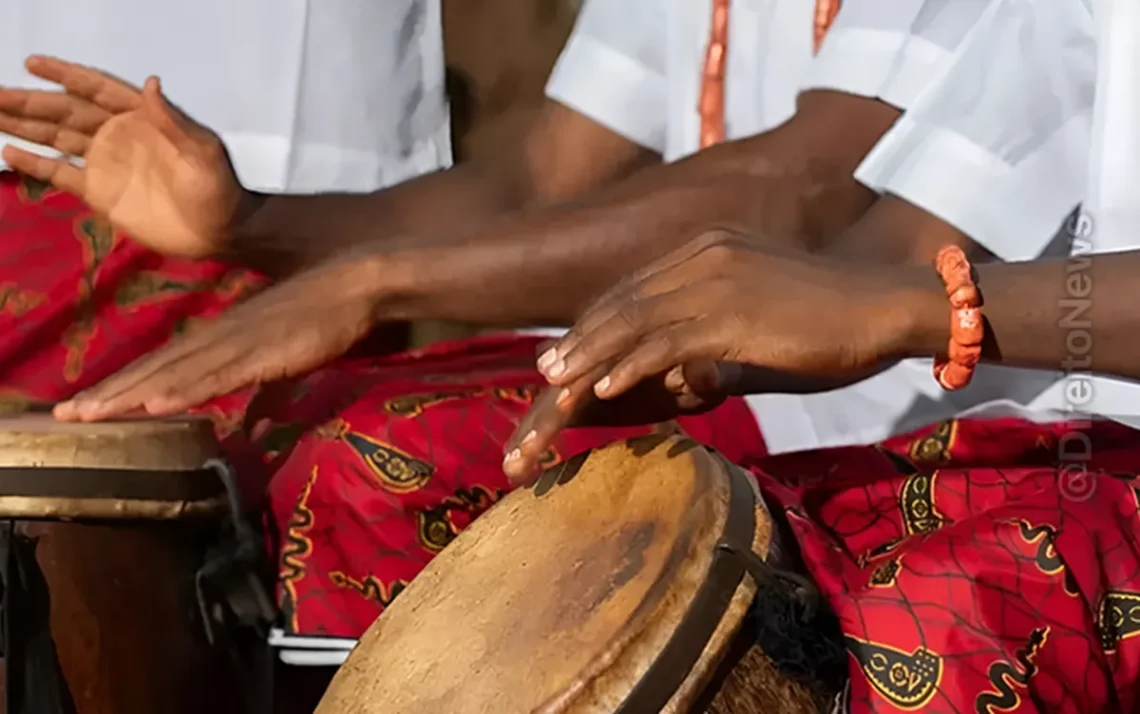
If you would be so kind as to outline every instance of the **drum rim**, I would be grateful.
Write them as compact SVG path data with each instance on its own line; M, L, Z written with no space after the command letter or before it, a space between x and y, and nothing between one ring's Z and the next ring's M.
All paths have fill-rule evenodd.
M127 521L175 521L214 518L224 515L229 509L228 497L224 493L216 497L197 501L174 501L66 498L47 498L20 496L0 496L0 519L8 520Z
M0 418L0 469L26 469L31 468L133 470L160 472L181 472L198 470L205 461L222 455L213 424L208 418L198 416L165 418L118 420L90 423L57 422L49 413L31 411Z
M756 512L758 495L745 472L729 462L712 448L703 447L725 474L729 489L727 509L721 535L717 540L707 574L690 601L684 615L674 628L667 642L613 714L639 714L652 711L663 711L690 678L721 627L741 586L746 583L745 553L754 554L753 546L757 524Z

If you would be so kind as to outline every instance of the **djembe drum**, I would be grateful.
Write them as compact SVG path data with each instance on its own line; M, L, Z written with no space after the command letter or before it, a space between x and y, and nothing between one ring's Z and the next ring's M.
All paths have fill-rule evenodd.
M3 524L5 687L8 714L28 712L95 714L237 712L226 659L207 643L201 612L204 558L208 549L217 545L227 515L236 511L226 468L220 461L211 422L197 419L164 419L86 424L60 424L46 414L24 414L0 420L0 520Z
M536 712L587 714L810 712L823 708L841 687L845 662L836 621L818 602L812 584L793 572L779 568L772 545L775 527L748 475L687 438L659 435L611 445L548 471L533 488L512 493L457 538L411 584L367 632L334 679L316 714L519 714Z

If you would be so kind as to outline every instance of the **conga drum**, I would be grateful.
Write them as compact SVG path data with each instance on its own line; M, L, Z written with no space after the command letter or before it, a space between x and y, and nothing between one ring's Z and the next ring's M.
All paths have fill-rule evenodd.
M5 695L8 714L36 713L127 714L237 712L227 661L208 643L201 613L202 568L207 549L215 545L233 508L211 423L197 419L162 419L71 425L54 421L48 414L30 413L0 419L0 556L3 560Z
M317 714L598 714L812 712L828 706L842 685L845 661L836 621L822 606L811 583L783 565L773 546L776 527L749 476L710 451L680 436L657 435L611 445L551 469L531 488L510 494L456 539L408 587L368 631L334 678Z

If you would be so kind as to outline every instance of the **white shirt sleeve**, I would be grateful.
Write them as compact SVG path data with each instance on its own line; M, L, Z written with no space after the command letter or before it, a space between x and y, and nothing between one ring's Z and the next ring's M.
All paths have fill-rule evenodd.
M661 0L586 0L574 29L549 79L546 90L547 96L586 116L643 147L661 153L665 151L667 122L666 33L666 3Z
M863 96L876 97L897 107L908 108L923 89L946 68L963 39L993 0L896 0L886 3L876 0L845 0L817 55L804 89L833 89Z
M1026 260L1038 256L1052 241L1064 219L1084 197L1096 71L1096 42L1092 18L1082 0L994 0L945 71L924 91L857 169L856 177L878 192L895 194L951 223L1004 260Z

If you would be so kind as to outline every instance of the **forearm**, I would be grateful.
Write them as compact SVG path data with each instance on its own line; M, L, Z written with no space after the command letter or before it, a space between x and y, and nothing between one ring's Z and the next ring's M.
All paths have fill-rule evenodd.
M525 205L532 196L504 168L473 163L423 176L390 188L366 194L266 195L254 196L244 218L236 229L230 253L224 257L278 279L347 250L366 246L391 249L410 237L452 232L466 232L472 226Z
M501 147L494 155L369 194L255 197L237 225L229 258L278 278L348 251L381 252L456 240L455 236L468 236L490 220L524 209L561 203L623 178L642 167L660 162L660 157L559 103L547 100L515 141Z
M1095 373L1140 380L1140 312L1134 308L1138 292L1135 276L1140 272L1140 251L1110 255L1077 257L1010 264L993 263L976 266L984 302L983 311L987 324L987 338L983 348L983 361L1010 366ZM912 269L904 280L910 285L900 297L911 305L906 339L900 342L900 356L930 356L945 351L949 335L949 307L945 293L930 267Z
M393 280L384 285L383 315L400 319L443 319L499 326L569 325L590 300L648 261L684 244L699 232L717 223L743 225L759 220L757 195L769 181L755 177L744 180L708 180L699 185L665 188L622 200L584 203L573 209L553 210L495 221L461 243L454 240L419 246L378 259L392 265Z

